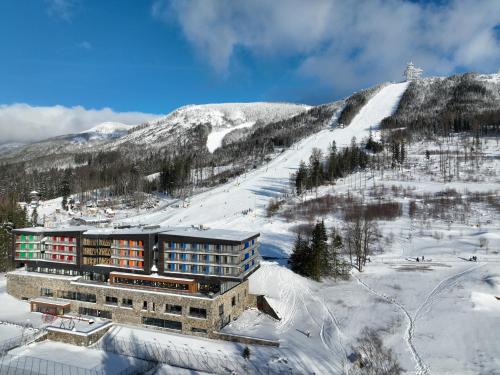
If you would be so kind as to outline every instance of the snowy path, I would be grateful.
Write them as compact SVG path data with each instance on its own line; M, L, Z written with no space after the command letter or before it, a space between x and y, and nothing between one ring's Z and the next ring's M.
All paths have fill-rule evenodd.
M429 367L423 360L417 350L414 342L416 323L419 318L430 311L432 305L437 301L440 294L456 285L461 278L468 274L487 264L483 263L469 268L454 274L444 279L438 283L426 297L416 310L415 314L411 315L405 306L397 301L396 299L382 292L379 292L372 288L359 278L357 276L353 275L357 282L371 293L381 298L398 307L404 314L408 322L407 329L405 333L405 339L414 359L417 375L426 375L430 373Z

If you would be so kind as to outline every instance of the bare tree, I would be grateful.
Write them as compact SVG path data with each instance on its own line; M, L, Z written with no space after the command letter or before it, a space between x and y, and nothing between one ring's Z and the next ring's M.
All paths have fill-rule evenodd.
M362 336L357 341L357 346L353 349L357 355L357 364L350 373L356 375L397 375L401 374L403 370L397 361L391 349L384 347L382 340L379 335L378 332L372 329L365 328L362 332Z

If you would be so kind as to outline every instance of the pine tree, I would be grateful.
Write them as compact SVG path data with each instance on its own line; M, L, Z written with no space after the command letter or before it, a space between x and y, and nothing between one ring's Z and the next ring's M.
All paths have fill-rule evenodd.
M299 167L299 168L295 176L295 185L296 193L299 195L303 193L305 189L307 183L306 182L308 174L308 171L306 165L302 160L299 166Z
M300 233L299 233L295 242L293 251L290 257L289 261L292 271L302 275L308 276L309 271L310 253L310 249L308 245L308 241L303 239Z
M37 226L38 222L38 216L37 207L34 207L31 216L31 220L32 226Z
M325 272L325 268L329 265L324 263L327 259L327 236L325 227L323 221L316 223L312 233L311 249L311 253L312 257L310 261L310 269L309 276L315 280L319 281L321 277Z

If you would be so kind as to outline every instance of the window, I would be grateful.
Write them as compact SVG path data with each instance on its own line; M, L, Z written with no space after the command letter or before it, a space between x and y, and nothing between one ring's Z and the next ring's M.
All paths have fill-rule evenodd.
M249 247L249 242L245 242L244 247L245 249Z
M165 309L165 313L180 315L182 314L182 306L178 305L166 304Z
M41 288L41 290L40 295L43 296L49 297L53 297L53 290L49 288Z
M206 309L202 308L190 307L189 312L189 314L191 317L202 318L206 319L207 315L206 313Z
M148 305L147 301L143 301L142 311L143 310L147 310L148 306Z
M128 299L124 298L122 300L122 306L125 307L131 307L129 308L133 307L133 303L132 299Z
M224 313L224 305L222 304L220 305L219 306L219 315L223 315Z
M94 309L90 308L80 307L78 312L82 315L86 315L91 316L98 317L106 319L112 319L112 314L110 311Z
M118 301L117 297L107 296L105 298L105 303L107 304L114 305L118 305Z
M96 296L95 294L66 291L60 291L59 294L60 298L74 300L79 300L79 301L95 303L96 301ZM50 273L50 268L49 271Z
M236 299L234 295L231 300L232 307L233 306L237 305L236 304Z
M193 327L191 328L191 332L200 333L205 333L206 335L207 331L206 329L205 329Z
M145 325L150 325L165 328L177 330L182 330L182 323L180 322L148 317L143 317L141 322Z
M204 245L204 249L208 251L210 247L211 246L207 243L205 244Z

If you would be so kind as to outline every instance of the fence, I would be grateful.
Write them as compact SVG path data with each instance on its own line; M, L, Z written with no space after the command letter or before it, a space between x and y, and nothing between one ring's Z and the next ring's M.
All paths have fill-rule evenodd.
M109 375L109 371L83 368L48 360L27 356L16 356L8 354L0 355L0 374L5 375ZM153 368L155 364L150 362L140 361L118 373L115 375L127 375L142 374Z
M152 342L140 341L136 339L126 340L119 338L106 336L93 346L93 348L157 363L163 363L176 367L185 368L191 370L219 374L254 374L258 375L293 374L292 368L285 364L278 362L270 364L265 360L258 361L241 357L232 357L220 351L218 353L202 351L193 349L186 346L180 346L170 345L166 346Z
M8 352L8 351L20 346L25 345L38 339L46 334L45 330L36 329L28 328L24 328L22 334L0 342L0 355Z

